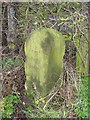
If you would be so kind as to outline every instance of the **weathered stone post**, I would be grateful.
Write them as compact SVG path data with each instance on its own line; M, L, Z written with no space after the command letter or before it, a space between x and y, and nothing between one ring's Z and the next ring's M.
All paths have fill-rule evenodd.
M53 87L57 81L59 77L63 70L63 58L65 50L64 37L61 33L53 29L52 29L46 28L48 29L42 29L38 31L33 32L30 38L27 39L25 43L25 50L26 60L25 65L26 83L26 88L29 92L30 94L35 93L35 95L39 97L40 96L44 96L48 94Z

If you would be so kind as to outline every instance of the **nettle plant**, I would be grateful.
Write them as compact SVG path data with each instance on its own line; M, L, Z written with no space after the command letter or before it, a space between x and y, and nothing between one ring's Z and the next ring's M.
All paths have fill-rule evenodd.
M2 98L2 101L0 101L1 107L0 112L0 116L3 118L11 118L15 110L15 106L19 101L19 99L20 101L19 96L15 95L8 95L10 96L6 96Z

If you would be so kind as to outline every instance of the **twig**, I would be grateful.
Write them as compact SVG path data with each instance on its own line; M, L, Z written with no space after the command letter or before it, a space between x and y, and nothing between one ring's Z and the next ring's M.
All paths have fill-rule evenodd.
M43 108L44 111L47 105L57 93L59 91L56 91L46 103Z

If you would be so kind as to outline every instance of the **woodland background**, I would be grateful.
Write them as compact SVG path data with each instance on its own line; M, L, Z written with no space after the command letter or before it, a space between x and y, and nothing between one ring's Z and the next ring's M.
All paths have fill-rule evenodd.
M90 2L86 3L76 2L69 2L53 3L37 2L33 2L1 2L0 13L1 23L0 36L1 34L0 43L0 90L1 88L0 97L0 116L3 120L3 118L12 118L10 119L18 118L22 118L26 119L31 118L75 118L81 117L82 118L86 118L90 117L90 112L88 108L90 107L90 96L89 94L90 90L88 89L90 86ZM31 99L27 100L27 94L28 94L25 90L25 82L26 80L24 68L25 59L24 46L24 42L33 31L43 28L52 28L57 30L61 32L65 35L67 39L70 39L70 41L66 42L66 46L64 60L64 67L65 69L63 74L60 78L62 84L57 82L57 86L53 90L52 94L47 98L42 98L36 101L31 95ZM77 53L78 53L82 62L77 67L76 62L76 57ZM85 66L81 70L79 66ZM89 48L87 50L85 46ZM86 53L83 55L83 51ZM71 64L73 68L69 66Z

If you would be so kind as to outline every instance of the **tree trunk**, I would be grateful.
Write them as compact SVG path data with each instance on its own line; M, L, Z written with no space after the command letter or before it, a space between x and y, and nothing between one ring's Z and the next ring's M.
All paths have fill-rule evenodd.
M90 118L90 3L89 1L87 5L88 9L88 28L89 26L88 33L88 77L89 75L88 80L88 108L89 112L88 110L89 115L88 113L88 118Z
M0 61L2 61L2 3L0 3L0 9L1 7L0 16L1 20L0 21ZM0 68L0 99L2 96L2 91L1 93L2 87L2 65Z
M4 53L4 54L9 52L8 46L6 45L8 45L7 41L7 37L8 25L8 15L7 8L7 4L3 2L2 5L2 18L3 16L2 23L2 49L3 49L2 53Z
M18 54L18 48L19 50L18 46L19 48L18 43L19 40L17 40L17 32L16 34L17 27L16 29L17 26L16 13L17 15L16 11L17 13L17 8L16 7L17 3L9 3L8 8L8 29L7 40L10 46L11 44L15 47L10 49L15 51L12 52L15 53L17 52Z
M66 107L70 107L70 103L72 96L72 90L70 86L71 85L72 87L71 83L73 83L73 82L76 78L76 48L73 42L74 41L66 41L65 55L64 58L64 74L63 76L64 78L63 77L64 81L65 97L65 105Z
M88 28L89 26L88 33L88 67L89 65L88 70L88 74L90 77L90 3L89 1L87 7L88 5Z

